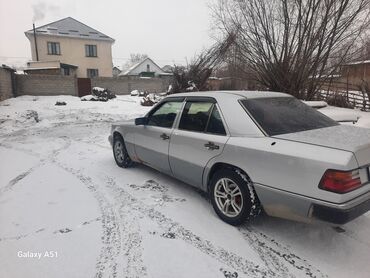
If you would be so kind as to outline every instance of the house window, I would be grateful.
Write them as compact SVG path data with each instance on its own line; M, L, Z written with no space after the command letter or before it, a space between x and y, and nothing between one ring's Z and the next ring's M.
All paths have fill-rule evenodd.
M150 66L151 65L147 64L147 72L150 72Z
M87 69L87 77L90 78L97 77L99 76L98 71L98 69Z
M47 42L48 54L51 55L61 55L60 47L60 43L58 42Z
M63 75L68 76L70 75L70 68L62 68Z
M97 57L97 46L95 45L85 45L85 51L86 57Z

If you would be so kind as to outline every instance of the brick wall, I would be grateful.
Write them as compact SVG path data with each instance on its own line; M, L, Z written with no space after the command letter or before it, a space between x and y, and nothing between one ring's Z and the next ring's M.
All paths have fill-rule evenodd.
M91 83L92 87L101 87L106 88L119 95L129 94L133 90L146 91L150 93L154 92L158 93L167 91L168 87L170 83L170 77L152 78L142 78L131 76L124 77L110 78L100 77L91 79Z
M67 76L41 75L38 75L16 75L16 96L27 95L37 95L41 96L46 95L72 95L77 96L77 79L73 77Z
M9 70L0 67L0 101L13 97L12 77L12 72Z

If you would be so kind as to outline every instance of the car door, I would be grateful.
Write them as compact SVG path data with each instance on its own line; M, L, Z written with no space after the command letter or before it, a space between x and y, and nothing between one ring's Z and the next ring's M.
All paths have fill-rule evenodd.
M148 116L147 124L142 126L137 126L137 129L135 133L135 150L137 158L146 164L160 171L170 174L172 174L170 169L168 157L169 141L170 141L173 125L183 103L183 99L178 98L164 102L152 110Z
M226 131L219 108L214 99L210 99L194 100L188 99L185 105L179 122L178 129L175 129L171 137L169 153L170 166L175 177L195 186L200 187L202 184L203 171L209 160L221 153L229 137Z

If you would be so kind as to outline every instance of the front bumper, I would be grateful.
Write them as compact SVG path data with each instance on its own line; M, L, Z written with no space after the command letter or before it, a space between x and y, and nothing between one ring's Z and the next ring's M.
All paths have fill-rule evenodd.
M108 138L108 140L111 146L112 146L113 142L113 140L112 135L109 135Z

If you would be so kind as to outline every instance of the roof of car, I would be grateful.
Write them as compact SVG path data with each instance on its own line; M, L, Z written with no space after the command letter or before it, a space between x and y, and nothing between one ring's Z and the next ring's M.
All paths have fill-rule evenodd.
M284 93L273 92L267 91L203 91L201 92L197 92L181 93L170 95L168 96L171 97L204 97L213 97L215 98L229 96L231 95L236 97L238 96L251 99L260 98L281 97L290 97L292 96Z

